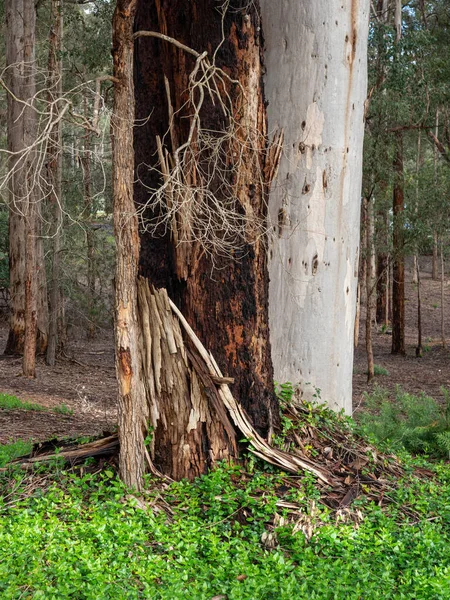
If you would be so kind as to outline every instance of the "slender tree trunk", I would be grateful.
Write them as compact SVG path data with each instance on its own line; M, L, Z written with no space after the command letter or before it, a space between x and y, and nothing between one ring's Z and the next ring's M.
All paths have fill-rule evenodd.
M403 228L404 194L403 155L403 137L401 132L398 132L395 139L394 170L393 209L394 222L393 245L394 250L393 273L392 306L392 354L405 354L405 309L404 302L405 298L404 263L404 235Z
M418 258L417 254L414 254L413 257L412 276L412 282L413 284L417 284L418 282L417 267L418 263Z
M433 231L433 241L432 264L432 279L436 281L439 280L439 271L438 267L439 253L439 249L438 236L437 231Z
M38 202L37 187L34 180L36 169L36 153L30 150L24 163L25 170L21 173L25 177L23 191L25 222L25 322L24 351L22 364L23 374L28 377L35 377L37 322L37 284L38 274L36 258L37 220L37 211L36 207ZM24 50L24 68L23 85L24 97L33 103L30 99L34 98L36 90L35 77L35 32L36 16L34 0L24 0L23 9L24 34L23 38ZM24 148L30 148L36 138L36 114L33 106L23 109L24 131Z
M299 383L306 397L314 396L316 387L321 390L321 399L334 408L351 412L355 305L358 274L359 229L364 123L364 102L366 98L366 51L369 2L365 0L344 3L336 0L316 0L312 2L279 2L264 0L261 4L267 51L266 96L268 103L269 131L283 127L285 136L284 155L270 199L270 212L273 231L270 249L270 327L276 380Z
M42 195L40 195L36 207L36 253L37 275L37 345L36 350L38 355L45 355L48 347L49 327L49 307L47 287L47 277L46 270L44 240L42 235L43 227L43 217L42 215L43 201ZM41 190L37 190L38 195Z
M385 322L386 328L389 324L389 322L392 322L392 276L391 278L392 268L390 260L387 267L387 276L386 299L386 318Z
M113 19L113 53L115 85L114 110L112 120L113 138L113 177L114 223L116 242L115 313L116 368L119 385L119 432L121 447L119 468L121 477L126 485L140 489L145 468L145 452L144 437L149 417L141 371L141 361L139 350L138 314L137 305L137 278L139 254L139 240L137 219L133 198L134 166L133 130L134 120L133 47L133 27L135 4L133 0L118 0Z
M372 339L373 325L375 314L375 270L374 231L374 210L372 200L366 201L367 224L366 231L366 247L368 251L368 256L366 278L366 346L368 370L367 369L368 379L370 383L374 377L374 363Z
M421 130L419 130L418 135L417 147L416 168L416 190L414 211L416 223L417 228L417 223L419 207L419 173L421 165ZM416 239L415 246L416 250L413 259L413 274L412 281L414 284L418 284L419 277L418 264L418 256L417 249L418 243Z
M416 272L417 278L417 298L418 302L417 315L418 339L418 343L416 349L416 357L422 357L423 348L422 347L422 329L421 306L421 288L420 267L418 258L416 257L416 265L417 274Z
M358 282L357 290L356 309L355 319L354 332L354 345L355 349L358 347L359 343L360 316L361 314L361 284L362 283Z
M62 124L60 120L54 127L51 135L48 152L47 172L49 188L49 201L50 209L53 213L52 258L50 302L50 312L49 335L46 359L47 364L51 366L55 364L56 354L58 347L58 322L61 317L61 296L62 292L60 283L61 275L60 263L61 259L63 220L62 175ZM61 0L51 0L51 26L49 38L50 45L48 66L49 70L49 86L48 101L55 103L55 114L58 115L58 100L62 94L62 48L63 20Z
M376 317L378 323L382 323L386 325L389 321L388 317L389 291L388 287L389 283L388 277L389 273L389 255L382 253L380 253L377 258L377 280Z
M360 232L360 250L359 257L358 280L356 304L355 324L354 333L354 345L355 349L358 347L359 341L360 317L361 307L361 293L365 286L367 269L367 253L366 242L367 238L366 231L367 227L366 204L365 198L362 198L361 203Z
M92 132L87 130L84 139L84 145L81 162L83 173L83 181L84 207L86 222L87 264L87 290L88 330L88 335L90 338L94 337L95 329L95 234L91 224L92 204L92 185L91 162ZM85 118L89 119L87 102L85 99Z
M378 212L379 231L378 235L379 245L377 260L377 285L376 314L377 322L387 325L389 321L388 311L389 303L389 217L388 210ZM382 188L384 192L386 188L384 184Z
M439 252L438 232L434 228L433 235L433 244L432 267L432 279L437 281L439 278L438 268ZM434 149L434 181L435 189L437 190L438 181L437 174L438 150L435 144ZM435 135L437 139L439 132L439 108L436 109L435 128Z
M447 344L446 345L445 330L445 268L443 248L443 241L441 241L440 253L441 271L441 338L443 347L446 348Z

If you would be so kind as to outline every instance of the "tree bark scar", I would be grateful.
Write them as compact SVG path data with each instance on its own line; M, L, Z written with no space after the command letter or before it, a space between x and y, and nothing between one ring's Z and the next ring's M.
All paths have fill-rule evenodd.
M351 24L352 30L351 34L352 54L352 65L355 58L356 53L357 39L358 19L359 11L359 0L352 0L351 13Z
M130 349L126 348L120 347L119 352L120 378L121 389L124 397L129 394L131 386L132 369L131 364L131 356Z

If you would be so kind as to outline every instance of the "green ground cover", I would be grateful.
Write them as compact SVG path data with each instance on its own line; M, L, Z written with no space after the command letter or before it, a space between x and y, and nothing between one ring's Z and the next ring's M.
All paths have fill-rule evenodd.
M311 475L299 475L300 487L288 487L285 475L250 457L243 466L224 464L192 483L182 482L165 485L148 477L145 491L140 496L125 488L109 465L101 470L94 464L71 470L56 460L51 466L40 467L31 473L11 464L0 471L0 599L93 600L155 599L160 600L329 600L431 600L450 599L450 465L445 461L411 456L395 441L405 475L384 485L390 502L383 507L361 495L349 509L339 512L319 504L320 492ZM330 427L348 427L348 437L361 431L351 420L335 416L329 410L310 410L308 423L326 423ZM2 464L29 450L29 444L17 442L0 448ZM294 516L285 506L295 503L300 507ZM411 419L407 409L397 419ZM390 447L383 428L383 445ZM365 424L373 436L370 419ZM279 505L280 491L285 507ZM435 410L427 412L435 419ZM290 420L285 430L294 426Z
M26 492L29 475L3 472L3 494L0 504L0 596L3 600L25 598L53 600L71 598L79 600L164 599L209 600L215 596L225 596L230 600L357 599L450 599L450 469L447 464L434 465L435 478L420 480L411 475L393 492L393 503L386 509L358 500L356 508L363 516L360 524L336 522L336 514L328 508L314 509L314 533L309 541L302 531L293 532L293 523L275 529L274 548L268 548L261 540L276 511L282 517L274 490L280 483L280 474L255 470L250 479L236 466L223 466L193 483L174 483L162 493L149 478L146 494L138 498L129 493L110 471L93 475L60 471L46 476L55 478L50 487ZM313 505L305 494L304 511L311 513ZM411 516L401 510L406 504L411 508Z

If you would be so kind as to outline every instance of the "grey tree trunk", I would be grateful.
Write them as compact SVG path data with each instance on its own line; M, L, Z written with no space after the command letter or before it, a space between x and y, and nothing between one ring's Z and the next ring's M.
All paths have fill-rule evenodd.
M352 412L352 390L353 345L359 247L359 227L364 125L364 102L366 98L367 68L366 59L369 0L318 0L314 2L262 1L262 17L266 43L266 97L268 101L269 132L282 128L285 136L285 154L272 188L269 205L272 222L272 239L270 245L270 327L276 380L299 383L305 396L313 396L317 387L321 390L321 398L334 408Z
M47 365L54 365L58 346L58 322L61 316L60 260L61 256L63 220L62 175L62 121L59 120L52 132L49 145L47 168L50 210L53 214L53 237L51 283L49 337L46 358ZM50 44L49 57L49 88L48 101L55 102L62 94L62 58L61 54L62 46L63 24L61 0L51 0L51 29L49 39ZM58 107L55 103L55 111L57 115Z
M397 44L400 40L402 35L402 0L394 0L395 7L394 14L394 23L396 34L396 40Z

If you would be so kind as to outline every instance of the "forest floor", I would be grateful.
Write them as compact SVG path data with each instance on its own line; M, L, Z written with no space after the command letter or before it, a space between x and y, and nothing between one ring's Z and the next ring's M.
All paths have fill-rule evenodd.
M417 334L417 285L413 284L411 269L407 269L405 291L405 318L406 356L392 355L390 328L385 333L380 326L374 331L373 340L374 364L387 370L388 374L376 376L371 384L367 385L367 357L365 347L365 321L363 308L361 314L359 345L355 352L353 383L353 407L355 412L364 408L364 394L373 390L376 385L393 392L398 385L406 392L417 395L422 392L437 399L443 399L442 387L450 388L450 350L442 346L441 327L441 282L431 280L431 262L429 257L422 257L420 261L421 269L421 294L422 340L423 354L422 358L416 358ZM447 342L450 346L450 282L447 275L445 280L444 297L444 329L448 337Z
M66 350L67 358L60 359L54 368L46 366L42 357L38 358L36 379L31 380L21 376L21 358L0 356L0 393L13 395L23 400L41 405L46 410L32 411L22 409L0 410L0 445L19 439L41 441L56 437L75 437L97 434L115 429L117 413L117 393L115 377L113 332L103 330L94 341L84 338L71 340ZM429 260L423 259L422 286L423 358L416 358L415 351L417 340L417 288L411 282L411 273L407 271L406 298L406 356L394 356L390 354L391 336L378 330L374 335L374 354L375 364L387 370L388 375L378 375L372 384L368 385L364 334L365 322L362 314L359 346L356 350L353 383L354 392L353 397L354 411L364 409L364 393L369 392L377 385L393 392L398 384L405 391L415 394L423 392L438 399L442 397L441 386L450 388L450 351L441 346L441 299L440 282L431 280ZM445 328L450 337L450 282L445 281ZM5 347L8 330L7 323L3 320L0 324L0 349Z
M53 438L72 437L96 434L111 430L115 427L117 419L117 392L114 362L114 345L112 332L103 331L95 340L84 339L72 340L66 350L67 358L60 359L54 367L50 367L45 364L43 357L38 357L36 368L37 378L29 379L21 376L21 358L0 355L0 393L8 394L44 407L44 411L16 410L0 410L0 445L17 439L41 441ZM0 326L0 348L5 348L8 331L7 322L2 322Z

